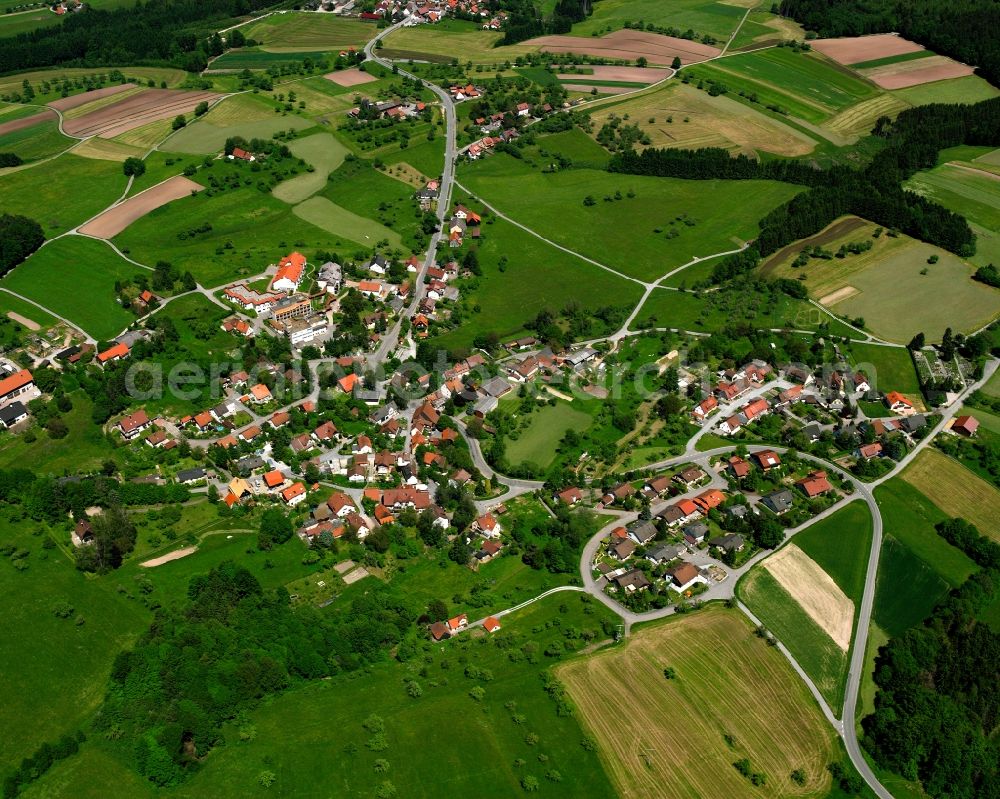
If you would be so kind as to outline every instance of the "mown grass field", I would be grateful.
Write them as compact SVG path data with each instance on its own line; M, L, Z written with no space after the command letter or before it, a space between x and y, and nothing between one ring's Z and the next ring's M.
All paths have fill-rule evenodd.
M796 53L786 47L736 55L711 64L695 66L685 73L699 79L712 79L724 84L730 92L744 91L756 94L762 104L776 104L792 116L813 124L822 124L844 110L882 93L875 86L838 67L826 58L816 53Z
M115 245L129 250L131 257L143 263L154 264L161 259L167 260L182 271L189 270L202 285L212 287L241 276L256 275L294 247L302 250L334 248L336 238L294 215L290 206L251 186L223 192L210 197L204 192L194 197L186 197L161 207L133 223L115 238ZM211 231L188 235L210 221ZM231 250L224 246L232 241Z
M1000 527L997 522L1000 517L1000 491L957 461L935 449L925 448L901 474L901 478L919 491L949 516L963 518L975 525L981 533L1000 542Z
M857 606L861 602L872 539L872 519L867 507L863 502L853 502L826 519L812 525L794 537L794 543L822 568Z
M951 585L957 587L978 569L970 558L940 537L933 528L935 524L947 518L946 514L916 488L901 478L894 478L876 489L876 497L882 513L885 532L894 537L907 547L917 556L932 566L939 575Z
M597 754L582 747L584 735L576 716L559 716L538 675L573 654L544 657L540 653L554 643L561 650L568 628L587 629L603 639L602 624L612 618L603 606L570 594L551 597L503 619L503 630L488 638L468 634L436 646L422 644L420 661L377 663L367 671L303 685L265 703L249 715L256 734L252 740L240 743L236 726L224 730L229 746L219 747L192 778L176 789L156 790L106 755L99 740L89 741L80 754L58 765L37 786L47 797L68 796L74 784L105 783L102 795L111 799L160 796L181 799L209 796L220 797L331 795L369 799L385 780L407 797L439 797L442 790L442 773L446 773L449 794L497 799L518 795L523 776L534 776L545 796L564 797L590 796L607 799L616 795ZM372 713L384 719L387 749L373 752L365 744L370 735L361 724ZM492 680L483 681L463 676L466 663L492 672ZM258 785L258 775L268 769L279 778L269 790ZM507 655L529 645L538 655L514 660ZM405 688L410 679L422 686L422 695L412 699ZM485 697L477 702L468 693L477 684L485 689ZM375 767L377 760L388 760L388 770L380 774ZM556 771L559 782L544 775Z
M289 147L293 154L315 168L313 172L306 172L281 183L272 190L272 195L285 202L294 204L304 200L323 189L326 185L328 175L340 165L350 150L332 135L327 133L318 133L289 143Z
M989 263L1000 263L1000 176L980 169L975 162L954 161L942 164L930 171L918 173L905 183L905 187L966 217L977 236L977 253L968 260L979 267Z
M276 114L272 111L267 115L248 108L245 112L245 120L217 126L210 121L211 111L204 118L192 123L169 137L161 144L161 149L168 152L200 154L214 154L222 151L227 138L238 135L242 136L248 140L255 138L269 139L277 133L289 130L303 130L313 126L312 122L300 116L289 114ZM228 112L220 117L220 121L225 121Z
M58 235L86 221L103 210L120 196L126 184L120 163L84 158L71 154L65 154L43 164L3 175L4 212L27 215L40 223L47 237Z
M525 233L504 220L485 221L477 252L482 272L472 288L463 288L463 295L473 304L472 313L465 318L461 326L434 339L434 344L451 349L469 346L478 333L495 331L503 340L524 332L524 324L546 308L558 310L574 302L584 309L596 309L607 306L634 307L641 296L640 286L585 262ZM460 195L453 198L474 209L478 207L474 201ZM507 260L502 272L499 265L504 256Z
M903 235L872 237L876 226L853 217L846 217L836 221L814 236L784 248L769 259L761 269L761 274L768 277L802 278L811 296L842 317L863 317L867 328L883 339L906 344L917 332L924 332L929 340L938 340L948 326L962 332L976 330L1000 315L1000 291L971 279L975 268L948 251ZM791 263L805 246L818 246L835 253L841 245L871 241L874 246L866 252L828 260L812 258L805 266L794 268ZM907 292L895 291L898 285L906 285ZM933 257L937 258L936 264L927 263Z
M615 174L589 169L573 169L552 173L541 173L500 152L463 169L458 177L465 187L509 217L542 236L641 280L654 280L692 258L734 249L758 233L758 219L802 190L791 185L767 181L742 182L737 192L732 181L698 181ZM594 205L584 205L586 197L593 197Z
M759 293L698 294L657 288L650 294L633 323L631 328L654 327L667 327L702 332L716 330L737 319L750 321L756 326L770 328L816 329L822 324L828 324L831 334L841 336L855 336L856 332L802 300L780 295L775 299Z
M520 433L517 439L508 439L506 451L509 461L514 464L525 462L533 463L544 469L550 464L557 454L557 448L562 437L570 430L581 432L587 429L593 421L591 414L577 407L579 400L572 403L559 400L555 406L546 406L535 411L530 416L530 425Z
M0 727L6 732L0 741L0 761L8 768L30 754L43 742L53 742L64 733L87 727L86 722L103 697L105 682L115 655L130 644L147 623L148 612L134 600L115 590L115 580L91 580L76 569L68 553L72 549L66 529L57 529L50 534L42 524L26 522L8 510L0 515L0 539L30 553L26 559L29 569L17 572L9 558L0 559L0 605L4 618L2 638L4 655L4 700L0 705ZM65 602L74 609L67 619L56 617L53 607ZM61 546L45 548L49 536Z
M0 136L0 152L12 152L18 155L24 162L29 163L61 153L71 147L77 141L60 134L57 121L51 121ZM0 169L0 176L12 173ZM4 117L0 120L11 121L9 117Z
M681 30L693 29L699 35L709 34L724 43L737 27L748 6L744 3L725 4L711 0L672 0L668 4L658 0L602 0L593 6L594 12L583 21L573 26L572 35L589 36L593 33L605 33L623 28L626 21L634 22L639 21L665 27L671 26Z
M940 577L933 567L919 558L909 548L890 535L884 538L880 559L875 595L874 618L878 625L891 635L898 635L926 618L937 603L949 590L949 584Z
M816 145L816 140L795 128L727 96L712 97L708 93L676 81L670 81L662 87L616 103L601 104L593 113L595 134L612 115L622 118L627 114L629 118L628 124L639 126L648 137L651 146L684 148L721 147L734 152L754 154L759 151L778 155L799 156L810 153Z
M462 62L471 61L475 64L500 64L538 50L534 45L519 44L497 48L493 45L503 37L501 33L484 31L475 23L451 19L446 19L435 25L426 25L400 28L383 39L384 49L392 57L396 53L407 53L402 57L418 59L427 56L450 60L454 58Z
M753 8L747 17L730 46L730 50L750 49L781 40L801 40L805 39L805 33L801 26L793 20L781 17L760 8Z
M10 312L16 313L40 325L43 330L53 326L57 323L57 319L39 308L4 291L0 291L0 312L5 316Z
M599 742L606 767L620 796L826 797L831 786L826 765L839 757L837 740L807 690L778 651L754 635L752 625L737 611L714 606L642 628L623 646L565 664L556 670L578 707L583 724ZM757 789L734 769L731 763L746 756L755 771L766 773L766 786ZM803 769L806 783L797 787L788 777L793 769ZM666 681L663 672L668 667L675 669L676 677Z
M378 32L376 26L356 19L344 18L330 14L293 11L271 15L260 21L247 26L243 30L246 37L258 41L263 50L276 53L314 51L336 52L351 47L359 49Z
M854 365L861 368L879 390L885 392L895 390L917 399L920 395L920 388L916 370L909 352L902 348L856 343L851 343L849 349Z
M839 714L844 699L844 682L847 674L848 656L818 624L812 620L794 599L766 569L759 566L750 570L737 586L737 595L788 650L812 679L835 713Z
M100 341L120 333L136 317L116 303L114 289L115 281L140 273L139 268L125 261L103 242L78 236L66 236L46 245L5 276L0 285L39 303L44 307L70 320Z
M901 98L912 105L922 105L936 103L974 103L1000 95L1000 91L978 76L974 75L934 82L893 91L894 96Z
M402 247L402 239L400 234L372 220L353 213L322 196L311 198L295 206L292 212L299 218L325 231L335 237L336 246L343 246L345 242L352 242L368 248L375 248L380 241L387 241L390 248Z

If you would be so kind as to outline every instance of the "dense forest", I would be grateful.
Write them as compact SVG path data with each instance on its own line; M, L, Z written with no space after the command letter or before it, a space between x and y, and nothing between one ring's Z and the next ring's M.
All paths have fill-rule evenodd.
M206 65L208 56L212 54L213 42L206 38L219 26L214 23L247 14L269 5L268 0L149 0L110 11L89 9L84 13L70 15L59 25L39 29L0 41L0 73L60 65L67 66L131 65L144 62L167 63L191 71L201 71ZM221 41L215 40L214 47L221 53Z
M609 171L692 179L763 179L782 180L809 186L810 190L798 195L763 218L760 223L761 232L753 248L720 264L713 277L718 281L755 267L757 257L768 255L788 244L817 232L841 215L854 214L967 257L975 253L975 237L964 217L901 187L901 183L918 171L936 166L939 150L959 145L1000 146L1000 97L970 105L928 105L905 110L894 121L885 116L878 120L872 132L882 147L863 170L837 166L823 171L799 161L757 161L741 155L732 157L723 149L677 150L648 148L640 154L632 150L616 153L609 165Z
M978 67L984 78L1000 86L1000 5L994 0L846 0L782 0L779 7L780 13L799 22L808 30L815 31L824 37L851 36L888 32L897 32L937 52Z
M574 23L582 21L586 17L589 6L588 0L557 0L552 16L547 19L543 17L532 0L501 0L499 7L507 12L509 16L504 28L504 37L498 41L497 46L514 44L538 36L550 34L566 34L570 32Z
M160 610L148 631L131 651L120 654L113 665L109 689L95 725L133 767L157 785L177 784L221 738L220 725L267 696L281 691L297 680L315 679L357 669L384 656L388 647L400 645L419 615L387 586L380 586L355 599L347 611L332 617L312 607L292 608L285 588L266 593L250 572L227 561L205 575L191 579L186 606ZM397 657L406 658L415 652L414 646L401 645Z
M959 518L937 524L939 534L971 557L983 568L937 607L921 628L911 629L882 648L876 662L876 711L863 720L865 746L879 764L913 780L919 779L929 796L953 799L996 799L1000 794L1000 742L995 734L1000 720L1000 635L976 617L1000 599L1000 546L980 535L977 529Z
M3 276L39 248L45 239L41 226L36 221L26 217L18 215L2 214L0 218L0 276Z

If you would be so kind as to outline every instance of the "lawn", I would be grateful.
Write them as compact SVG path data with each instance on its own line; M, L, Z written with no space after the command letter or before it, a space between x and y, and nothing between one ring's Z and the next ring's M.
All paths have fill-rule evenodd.
M42 525L25 521L7 510L0 515L0 539L28 552L26 571L17 571L7 557L0 559L0 606L4 618L2 642L4 670L3 700L0 704L0 729L5 730L0 743L0 760L4 765L4 773L44 742L54 743L61 734L87 728L87 721L101 701L108 672L117 653L128 646L145 627L149 614L129 593L131 586L124 582L125 592L115 590L120 583L114 576L97 581L76 570L67 550L72 550L67 529L59 529L50 534L60 546L50 549L49 536ZM74 609L67 619L56 617L53 607L64 602Z
M948 516L918 490L903 479L894 478L877 488L875 494L883 518L884 530L911 551L913 555L926 563L944 580L953 587L961 585L977 568L968 556L949 544L936 533L934 525Z
M39 221L47 237L53 237L81 224L102 211L121 196L126 184L120 163L78 157L72 154L65 154L43 164L4 175L2 179L4 212L24 215Z
M551 173L537 172L517 163L507 154L497 154L462 169L459 179L471 191L513 219L541 235L636 278L651 281L694 258L734 249L757 234L760 218L799 192L801 188L771 181L702 181L615 174L589 169L572 169ZM593 198L593 206L583 204L586 197Z
M348 19L329 14L301 12L287 12L271 15L242 29L247 38L256 40L264 51L279 53L301 51L331 51L336 52L352 47L359 49L377 33L375 25L355 19Z
M809 527L795 536L794 543L819 565L854 603L858 608L863 593L872 537L872 520L866 504L862 502L852 502L831 516Z
M114 282L139 273L140 269L124 260L103 242L78 236L66 236L47 244L3 278L1 285L72 321L98 340L108 339L118 334L135 319L134 315L116 303Z
M569 159L577 166L585 166L604 169L610 157L609 153L586 134L575 126L571 130L542 135L537 138L535 145L539 152L558 153Z
M574 407L574 403L559 401L553 406L547 405L531 413L528 427L520 432L516 440L508 439L506 451L509 461L513 464L528 462L535 464L545 470L556 456L559 443L567 431L584 432L591 424L594 418L585 411Z
M238 135L250 140L254 138L269 139L279 132L291 130L303 130L313 126L313 122L302 117L285 113L279 115L272 112L272 116L250 121L242 121L217 127L208 120L209 113L206 118L196 121L177 132L162 143L161 149L168 152L186 153L211 155L222 151L228 138Z
M561 666L556 670L577 706L584 725L598 741L607 768L619 796L697 797L827 797L831 785L826 765L839 758L837 739L809 692L779 652L754 635L752 626L740 612L716 606L644 627L621 646ZM767 774L767 788L757 789L733 768L732 762L748 757L754 770ZM805 771L805 785L795 785L789 777L794 768ZM663 678L667 666L677 675L669 680Z
M810 618L802 608L768 571L760 566L751 569L737 585L737 595L788 650L813 681L834 712L839 715L842 707L848 663L848 656L820 626Z
M849 348L854 367L862 369L872 382L874 387L883 392L898 391L915 399L920 396L920 388L916 370L908 350L903 348L857 343L850 343Z
M294 155L313 167L315 171L302 174L281 183L272 190L272 195L281 200L293 204L301 202L326 187L328 175L343 163L345 157L350 150L329 133L318 133L289 143L289 147Z
M854 217L844 217L834 222L818 234L788 246L769 258L760 270L766 277L786 277L803 280L811 296L841 316L864 318L866 327L883 339L906 344L917 332L924 332L929 340L938 340L947 326L963 333L977 329L1000 315L1000 291L971 279L974 267L951 253L904 235L891 237L883 233L876 239L873 235L876 225ZM800 251L807 246L819 246L833 254L844 244L868 242L874 245L865 252L840 258L810 259L806 265L797 268L792 265ZM907 286L906 293L893 290L901 283Z
M602 641L613 624L610 612L588 597L566 594L546 599L502 620L504 629L487 639L477 632L437 645L419 643L419 658L404 663L388 659L356 673L303 684L263 704L249 715L255 736L241 743L236 725L223 730L229 746L219 747L189 781L176 788L157 791L138 782L108 761L99 738L87 743L80 755L59 765L39 784L39 788L97 781L108 799L155 795L172 799L201 797L296 796L331 796L367 799L387 780L406 797L472 796L493 799L518 795L522 776L536 778L546 796L611 798L615 795L597 752L582 746L584 734L575 715L557 715L557 706L544 690L540 674L585 644L578 634L582 629ZM361 723L373 714L383 718L388 747L374 752L364 744L370 736ZM269 789L260 788L257 777L264 769L274 772L279 780ZM465 665L490 672L485 680L466 676ZM422 690L419 697L408 696L407 684L415 680ZM468 692L478 685L486 691L482 700L473 699ZM377 760L388 761L385 774L376 769Z
M417 144L412 144L405 149L395 148L386 153L379 156L384 163L388 165L399 163L407 163L428 178L436 178L440 176L443 169L446 139L440 134L434 141L422 140Z
M485 217L477 252L483 274L461 288L463 299L470 303L470 313L459 327L434 339L433 343L447 349L467 347L479 333L495 331L503 340L522 333L526 323L546 308L558 310L573 302L585 309L594 310L611 305L631 310L641 297L641 287L553 247L506 222L491 216ZM456 201L465 202L476 210L476 203L463 197L455 197Z
M816 140L797 129L748 105L726 96L713 97L706 92L672 80L660 88L617 103L603 104L593 112L595 134L613 115L623 119L628 114L628 124L638 126L648 137L651 146L685 148L720 147L735 152L754 154L760 151L783 156L800 156L812 152L816 145Z
M935 449L925 448L901 474L901 478L923 494L949 516L964 518L976 526L982 534L1000 542L1000 490L955 460Z
M739 24L747 6L743 4L725 4L708 0L672 0L668 3L658 0L603 0L593 5L593 14L573 26L572 35L588 36L595 32L599 34L624 28L624 23L638 21L663 27L673 27L682 31L692 29L700 36L707 34L722 42L726 41Z

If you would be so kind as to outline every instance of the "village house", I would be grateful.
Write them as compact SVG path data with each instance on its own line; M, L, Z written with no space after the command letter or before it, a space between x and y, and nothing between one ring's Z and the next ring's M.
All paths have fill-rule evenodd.
M889 409L895 413L903 414L914 411L913 403L904 395L895 391L885 394L885 403Z
M0 425L7 429L11 428L23 421L29 417L28 411L21 401L16 400L0 407Z
M626 526L629 537L638 544L643 545L654 539L657 535L658 531L654 522L650 520L636 520Z
M773 469L781 466L781 461L777 453L771 450L765 450L751 455L751 458L755 460L759 466L765 473Z
M494 538L499 536L502 531L502 527L491 513L486 513L478 518L474 523L474 527L479 533L488 538Z
M144 409L140 409L134 413L125 416L118 422L117 427L125 441L130 441L136 438L153 423Z
M570 487L565 489L557 494L557 499L562 503L569 506L573 506L582 501L583 497L579 488L575 487Z
M683 470L674 476L673 480L689 489L691 489L707 476L703 470L696 466L691 466Z
M297 252L293 252L279 262L277 271L271 283L271 289L275 291L282 291L288 293L293 293L297 290L303 278L307 262L305 256Z
M804 493L809 498L813 498L828 493L834 489L828 479L827 473L821 470L817 470L810 473L804 478L795 483Z
M765 507L776 515L782 515L792 508L794 503L794 497L791 491L787 489L781 489L767 495L762 498L761 502Z
M644 572L638 569L634 569L614 578L614 582L618 588L627 593L633 593L639 591L648 589L651 585Z
M874 442L870 444L860 446L855 452L855 457L867 461L871 460L882 455L883 448L881 442Z
M98 353L96 357L100 364L104 365L118 361L128 357L130 350L128 346L122 342L118 342L103 352ZM2 391L2 386L0 386L0 391Z
M694 564L687 562L684 562L672 568L668 569L666 573L670 579L671 587L679 593L685 593L697 584L707 585L708 581L700 572Z
M751 472L751 467L749 463L741 457L737 455L732 455L727 462L727 469L732 476L738 480L745 478Z

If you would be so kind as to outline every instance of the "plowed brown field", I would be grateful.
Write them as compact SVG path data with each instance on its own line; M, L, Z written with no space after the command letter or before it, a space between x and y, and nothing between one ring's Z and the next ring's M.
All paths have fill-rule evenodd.
M190 114L201 101L211 102L221 96L212 92L193 92L164 89L149 89L66 122L63 127L65 132L79 138L94 136L112 137L157 120L169 119L181 114Z

